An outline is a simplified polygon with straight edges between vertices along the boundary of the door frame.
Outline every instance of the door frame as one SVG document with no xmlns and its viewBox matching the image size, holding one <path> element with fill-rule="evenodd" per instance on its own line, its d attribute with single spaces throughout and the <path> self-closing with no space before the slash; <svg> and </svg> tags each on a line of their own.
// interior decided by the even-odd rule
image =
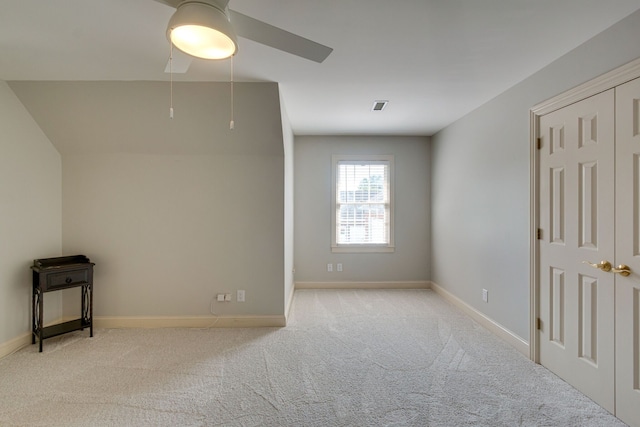
<svg viewBox="0 0 640 427">
<path fill-rule="evenodd" d="M 539 123 L 539 117 L 579 101 L 610 89 L 640 77 L 640 58 L 639 58 L 613 70 L 540 103 L 530 109 L 530 230 L 530 331 L 529 344 L 530 359 L 539 364 L 539 343 L 538 322 L 540 301 L 539 296 L 540 279 L 538 274 L 539 262 L 539 241 L 537 236 L 539 225 L 539 163 L 538 140 L 540 136 Z"/>
</svg>

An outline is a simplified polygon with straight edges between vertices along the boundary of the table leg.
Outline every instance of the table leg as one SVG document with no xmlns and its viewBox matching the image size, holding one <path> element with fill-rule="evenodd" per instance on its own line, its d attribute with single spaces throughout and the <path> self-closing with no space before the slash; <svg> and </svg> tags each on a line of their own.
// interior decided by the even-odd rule
<svg viewBox="0 0 640 427">
<path fill-rule="evenodd" d="M 35 344 L 36 340 L 37 326 L 37 310 L 38 310 L 36 297 L 37 291 L 38 290 L 34 287 L 32 291 L 32 341 L 32 345 Z"/>
<path fill-rule="evenodd" d="M 43 352 L 43 312 L 44 314 L 43 305 L 43 293 L 39 290 L 39 298 L 38 306 L 39 304 L 38 319 L 38 325 L 39 345 L 39 352 Z"/>
<path fill-rule="evenodd" d="M 89 313 L 90 333 L 90 337 L 93 337 L 93 285 L 91 282 L 88 286 L 89 296 Z"/>
</svg>

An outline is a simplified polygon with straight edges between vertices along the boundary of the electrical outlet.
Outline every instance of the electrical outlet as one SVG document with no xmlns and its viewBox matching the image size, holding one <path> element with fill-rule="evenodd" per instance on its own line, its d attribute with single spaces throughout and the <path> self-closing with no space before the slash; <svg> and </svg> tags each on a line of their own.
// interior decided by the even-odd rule
<svg viewBox="0 0 640 427">
<path fill-rule="evenodd" d="M 338 263 L 337 266 L 337 270 L 338 272 L 342 272 L 343 271 L 343 267 L 342 263 Z"/>
<path fill-rule="evenodd" d="M 232 294 L 229 293 L 224 295 L 224 301 L 227 302 L 233 301 L 232 300 Z"/>
<path fill-rule="evenodd" d="M 483 301 L 488 303 L 488 290 L 486 289 L 482 289 L 482 299 Z"/>
<path fill-rule="evenodd" d="M 333 272 L 333 265 L 332 263 L 328 263 L 327 266 L 327 271 L 329 272 Z"/>
<path fill-rule="evenodd" d="M 243 290 L 237 290 L 237 302 L 245 302 L 245 291 Z"/>
</svg>

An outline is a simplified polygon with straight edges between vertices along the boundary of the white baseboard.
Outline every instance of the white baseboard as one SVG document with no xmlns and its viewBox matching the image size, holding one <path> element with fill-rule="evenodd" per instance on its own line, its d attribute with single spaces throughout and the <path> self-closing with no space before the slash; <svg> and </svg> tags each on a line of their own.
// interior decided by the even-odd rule
<svg viewBox="0 0 640 427">
<path fill-rule="evenodd" d="M 465 302 L 440 286 L 431 281 L 430 287 L 439 295 L 454 305 L 472 318 L 481 325 L 497 336 L 505 341 L 529 359 L 530 354 L 530 348 L 529 343 L 514 333 L 488 317 Z"/>
<path fill-rule="evenodd" d="M 351 281 L 347 282 L 295 282 L 295 289 L 429 289 L 431 283 L 427 281 L 401 281 L 379 282 L 362 282 Z"/>
<path fill-rule="evenodd" d="M 11 354 L 31 344 L 31 333 L 26 333 L 4 343 L 0 343 L 0 359 Z"/>
<path fill-rule="evenodd" d="M 183 317 L 167 317 L 163 316 L 155 317 L 108 317 L 106 316 L 94 317 L 94 326 L 97 328 L 215 328 L 243 328 L 266 327 L 282 327 L 286 326 L 286 321 L 285 316 L 278 315 L 264 316 L 205 316 Z"/>
<path fill-rule="evenodd" d="M 13 353 L 31 344 L 32 332 L 27 332 L 15 338 L 4 343 L 0 343 L 0 359 Z M 44 327 L 50 326 L 66 321 L 62 318 L 58 318 L 44 324 Z"/>
</svg>

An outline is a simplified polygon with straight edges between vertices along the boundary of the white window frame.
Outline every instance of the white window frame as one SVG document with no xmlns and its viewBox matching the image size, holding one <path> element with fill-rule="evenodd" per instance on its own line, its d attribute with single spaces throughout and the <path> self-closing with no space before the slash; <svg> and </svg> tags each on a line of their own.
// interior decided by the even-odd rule
<svg viewBox="0 0 640 427">
<path fill-rule="evenodd" d="M 394 155 L 332 155 L 332 179 L 331 202 L 331 251 L 334 253 L 389 253 L 395 251 L 394 236 Z M 338 213 L 339 209 L 338 192 L 338 173 L 339 171 L 338 164 L 345 163 L 362 164 L 384 162 L 388 164 L 388 173 L 386 185 L 389 193 L 388 202 L 389 221 L 388 224 L 388 242 L 381 244 L 370 244 L 338 243 L 339 222 Z"/>
</svg>

